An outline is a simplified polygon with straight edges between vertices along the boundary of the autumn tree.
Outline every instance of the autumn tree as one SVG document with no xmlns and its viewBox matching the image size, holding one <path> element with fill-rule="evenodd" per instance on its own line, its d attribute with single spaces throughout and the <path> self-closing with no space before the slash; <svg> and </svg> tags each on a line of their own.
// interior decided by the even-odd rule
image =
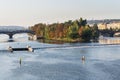
<svg viewBox="0 0 120 80">
<path fill-rule="evenodd" d="M 66 22 L 62 23 L 58 23 L 48 24 L 47 25 L 42 23 L 37 24 L 31 27 L 30 29 L 34 31 L 35 32 L 37 36 L 43 36 L 44 38 L 54 40 L 52 39 L 57 40 L 64 40 L 68 39 L 66 40 L 70 39 L 72 41 L 83 39 L 81 40 L 86 41 L 90 41 L 91 37 L 91 35 L 92 35 L 94 39 L 95 38 L 99 35 L 97 33 L 96 35 L 97 28 L 95 25 L 92 29 L 88 26 L 87 25 L 87 20 L 85 20 L 81 18 L 80 19 L 72 21 L 73 20 L 70 20 Z M 91 32 L 92 32 L 94 33 L 91 34 Z"/>
</svg>

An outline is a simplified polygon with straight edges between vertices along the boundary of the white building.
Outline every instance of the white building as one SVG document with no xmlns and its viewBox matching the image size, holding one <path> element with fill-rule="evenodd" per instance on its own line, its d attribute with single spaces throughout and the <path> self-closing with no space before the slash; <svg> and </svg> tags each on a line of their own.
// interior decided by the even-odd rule
<svg viewBox="0 0 120 80">
<path fill-rule="evenodd" d="M 107 29 L 107 24 L 101 23 L 99 24 L 98 25 L 98 29 L 103 30 L 103 29 Z"/>
<path fill-rule="evenodd" d="M 120 29 L 120 22 L 113 22 L 115 23 L 104 24 L 102 23 L 98 24 L 98 29 L 102 30 L 103 29 L 111 29 L 109 28 L 116 29 Z"/>
<path fill-rule="evenodd" d="M 115 29 L 120 29 L 120 23 L 109 23 L 111 24 L 107 24 L 107 28 L 110 29 L 110 28 Z"/>
</svg>

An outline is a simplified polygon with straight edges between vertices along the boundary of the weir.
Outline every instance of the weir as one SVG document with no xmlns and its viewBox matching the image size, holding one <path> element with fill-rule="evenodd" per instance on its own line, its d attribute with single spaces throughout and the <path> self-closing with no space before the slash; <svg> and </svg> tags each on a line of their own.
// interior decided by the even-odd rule
<svg viewBox="0 0 120 80">
<path fill-rule="evenodd" d="M 27 51 L 34 52 L 34 49 L 29 46 L 25 48 L 13 48 L 10 46 L 9 45 L 8 51 L 12 52 L 15 51 Z"/>
</svg>

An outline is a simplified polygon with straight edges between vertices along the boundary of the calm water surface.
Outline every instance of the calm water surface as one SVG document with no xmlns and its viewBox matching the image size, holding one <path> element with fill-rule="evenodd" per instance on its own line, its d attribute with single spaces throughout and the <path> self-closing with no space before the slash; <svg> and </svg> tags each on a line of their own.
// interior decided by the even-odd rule
<svg viewBox="0 0 120 80">
<path fill-rule="evenodd" d="M 35 41 L 28 41 L 27 38 L 29 36 L 25 35 L 19 35 L 19 38 L 17 34 L 14 38 L 15 40 L 15 42 L 7 42 L 7 37 L 3 39 L 0 43 L 0 80 L 120 80 L 120 55 L 120 45 L 102 45 L 99 43 L 82 43 L 68 44 L 70 43 L 62 44 L 52 44 L 42 43 Z M 27 47 L 25 46 L 29 45 L 34 48 L 52 47 L 56 47 L 54 48 L 47 48 L 41 49 L 37 49 L 33 52 L 29 52 L 25 51 L 15 52 L 11 53 L 3 50 L 7 50 L 8 46 L 17 47 Z M 58 46 L 73 46 L 71 47 L 56 48 Z M 83 56 L 85 56 L 86 60 L 84 61 L 81 60 L 82 55 Z M 21 57 L 22 61 L 22 63 L 20 66 L 19 61 Z"/>
</svg>

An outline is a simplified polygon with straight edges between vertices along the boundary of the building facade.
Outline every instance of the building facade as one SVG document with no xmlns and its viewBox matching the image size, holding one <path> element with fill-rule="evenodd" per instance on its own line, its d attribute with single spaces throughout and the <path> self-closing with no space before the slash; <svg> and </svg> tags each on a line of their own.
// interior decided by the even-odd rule
<svg viewBox="0 0 120 80">
<path fill-rule="evenodd" d="M 114 23 L 105 24 L 107 23 L 102 23 L 98 24 L 98 29 L 102 30 L 105 29 L 111 29 L 109 28 L 116 29 L 120 29 L 120 22 L 112 22 Z"/>
</svg>

